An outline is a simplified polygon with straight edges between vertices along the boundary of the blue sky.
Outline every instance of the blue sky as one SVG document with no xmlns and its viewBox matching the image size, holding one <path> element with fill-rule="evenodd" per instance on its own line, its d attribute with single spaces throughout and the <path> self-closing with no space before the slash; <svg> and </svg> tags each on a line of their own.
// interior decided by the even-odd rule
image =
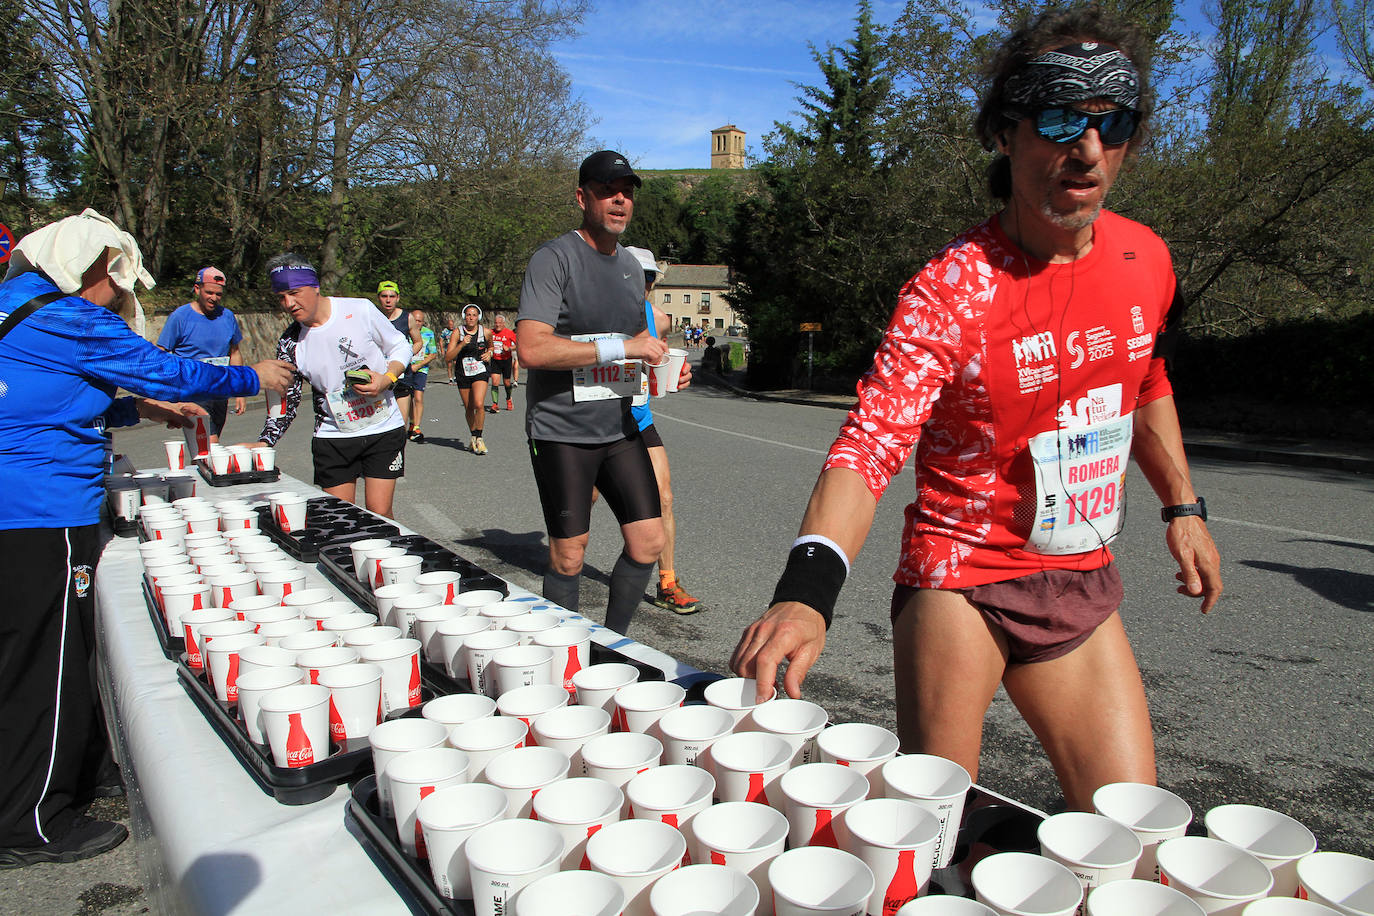
<svg viewBox="0 0 1374 916">
<path fill-rule="evenodd" d="M 792 121 L 798 107 L 796 83 L 815 85 L 821 81 L 808 44 L 821 48 L 841 44 L 852 36 L 857 5 L 846 0 L 596 0 L 579 34 L 554 46 L 555 56 L 572 78 L 574 88 L 596 120 L 588 134 L 604 145 L 622 151 L 640 169 L 709 167 L 709 130 L 731 122 L 746 132 L 749 151 L 762 153 L 761 141 L 777 121 Z M 898 0 L 873 0 L 874 19 L 890 25 L 906 5 Z M 1200 11 L 1203 0 L 1184 2 L 1190 31 L 1210 30 Z"/>
</svg>

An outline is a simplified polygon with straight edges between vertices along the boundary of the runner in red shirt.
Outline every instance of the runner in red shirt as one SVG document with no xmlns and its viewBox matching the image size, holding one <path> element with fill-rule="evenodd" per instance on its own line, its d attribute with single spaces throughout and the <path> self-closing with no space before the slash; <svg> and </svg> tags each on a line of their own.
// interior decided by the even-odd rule
<svg viewBox="0 0 1374 916">
<path fill-rule="evenodd" d="M 1192 488 L 1165 364 L 1177 293 L 1167 248 L 1150 230 L 1100 209 L 1150 107 L 1136 33 L 1082 8 L 1047 12 L 1009 38 L 998 53 L 977 127 L 986 145 L 1000 153 L 989 172 L 991 191 L 1006 204 L 998 215 L 957 239 L 902 290 L 897 309 L 819 478 L 770 609 L 745 631 L 731 664 L 771 689 L 779 663 L 788 663 L 783 685 L 793 698 L 821 651 L 840 586 L 872 523 L 878 498 L 914 449 L 916 497 L 908 508 L 892 608 L 898 728 L 904 750 L 947 756 L 977 777 L 983 718 L 1000 683 L 1047 750 L 1070 808 L 1091 810 L 1091 793 L 1106 782 L 1155 780 L 1153 741 L 1141 679 L 1117 609 L 1123 590 L 1108 545 L 1121 528 L 1126 461 L 1133 456 L 1165 507 L 1166 543 L 1179 564 L 1179 590 L 1211 610 L 1222 591 L 1218 554 L 1205 525 L 1205 507 Z"/>
<path fill-rule="evenodd" d="M 494 319 L 494 328 L 492 335 L 491 391 L 494 403 L 486 409 L 494 414 L 499 408 L 498 388 L 504 386 L 506 399 L 506 410 L 513 410 L 512 389 L 518 370 L 516 350 L 516 333 L 508 328 L 504 315 L 497 314 Z"/>
</svg>

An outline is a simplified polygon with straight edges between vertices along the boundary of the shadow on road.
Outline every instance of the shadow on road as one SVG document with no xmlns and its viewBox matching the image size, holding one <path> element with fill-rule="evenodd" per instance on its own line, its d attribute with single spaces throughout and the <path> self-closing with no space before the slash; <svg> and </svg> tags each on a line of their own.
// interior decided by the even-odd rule
<svg viewBox="0 0 1374 916">
<path fill-rule="evenodd" d="M 1367 613 L 1374 612 L 1374 576 L 1367 574 L 1332 568 L 1310 568 L 1262 561 L 1244 560 L 1240 564 L 1256 569 L 1290 575 L 1295 582 L 1325 599 L 1348 609 Z"/>
<path fill-rule="evenodd" d="M 464 538 L 454 539 L 454 543 L 484 551 L 506 565 L 523 570 L 536 577 L 543 577 L 548 561 L 548 552 L 543 531 L 517 533 L 499 529 L 484 529 L 477 534 Z M 584 578 L 609 586 L 610 575 L 587 562 L 581 572 Z"/>
</svg>

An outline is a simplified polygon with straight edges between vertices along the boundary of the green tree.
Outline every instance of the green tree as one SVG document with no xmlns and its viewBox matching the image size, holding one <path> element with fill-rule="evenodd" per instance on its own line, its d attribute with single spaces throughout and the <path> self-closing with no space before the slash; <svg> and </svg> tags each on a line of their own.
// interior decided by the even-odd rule
<svg viewBox="0 0 1374 916">
<path fill-rule="evenodd" d="M 682 185 L 679 179 L 667 176 L 648 178 L 636 194 L 633 218 L 623 237 L 624 244 L 649 249 L 659 259 L 673 262 L 690 263 L 688 231 L 684 223 L 684 202 Z"/>
</svg>

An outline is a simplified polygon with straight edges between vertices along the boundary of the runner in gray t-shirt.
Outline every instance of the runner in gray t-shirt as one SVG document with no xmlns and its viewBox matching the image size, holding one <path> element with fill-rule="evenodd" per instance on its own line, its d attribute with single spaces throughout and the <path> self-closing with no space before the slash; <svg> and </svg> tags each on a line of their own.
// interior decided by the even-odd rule
<svg viewBox="0 0 1374 916">
<path fill-rule="evenodd" d="M 641 599 L 664 540 L 657 486 L 649 455 L 630 412 L 631 395 L 640 390 L 638 365 L 623 366 L 624 359 L 660 362 L 668 348 L 646 328 L 641 266 L 618 242 L 633 213 L 634 192 L 642 183 L 621 154 L 602 150 L 585 159 L 579 171 L 576 200 L 584 215 L 580 227 L 541 246 L 530 259 L 522 290 L 516 330 L 519 361 L 527 370 L 527 430 L 533 467 L 550 539 L 550 562 L 543 581 L 544 596 L 571 610 L 578 610 L 580 578 L 589 533 L 593 486 L 600 490 L 619 521 L 626 545 L 612 572 L 606 626 L 624 634 Z M 690 369 L 684 366 L 680 387 L 690 382 Z"/>
</svg>

